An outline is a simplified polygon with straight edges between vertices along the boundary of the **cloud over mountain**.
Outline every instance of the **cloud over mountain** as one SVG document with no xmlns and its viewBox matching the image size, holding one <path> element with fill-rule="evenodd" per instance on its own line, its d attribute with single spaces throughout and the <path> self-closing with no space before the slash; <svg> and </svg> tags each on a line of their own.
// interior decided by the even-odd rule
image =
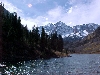
<svg viewBox="0 0 100 75">
<path fill-rule="evenodd" d="M 75 25 L 90 23 L 96 23 L 100 24 L 100 20 L 99 22 L 100 16 L 100 6 L 99 2 L 100 2 L 99 0 L 66 0 L 68 1 L 64 0 L 63 1 L 61 0 L 54 0 L 56 1 L 48 0 L 34 0 L 36 1 L 30 0 L 23 0 L 21 3 L 20 0 L 19 1 L 15 1 L 11 0 L 10 1 L 4 0 L 0 0 L 1 1 L 5 4 L 5 8 L 9 10 L 10 12 L 14 12 L 14 11 L 18 13 L 19 17 L 20 15 L 22 19 L 22 24 L 26 25 L 27 24 L 29 29 L 31 29 L 32 26 L 35 25 L 37 26 L 46 25 L 49 23 L 55 23 L 59 21 L 61 21 L 67 24 L 68 25 L 72 26 Z M 32 7 L 28 7 L 29 3 L 31 6 Z"/>
</svg>

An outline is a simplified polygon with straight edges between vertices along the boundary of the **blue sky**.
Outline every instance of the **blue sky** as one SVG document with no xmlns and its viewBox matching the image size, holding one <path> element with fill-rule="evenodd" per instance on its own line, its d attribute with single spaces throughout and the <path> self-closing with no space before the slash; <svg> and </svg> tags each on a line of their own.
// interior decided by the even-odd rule
<svg viewBox="0 0 100 75">
<path fill-rule="evenodd" d="M 0 2 L 3 2 L 5 6 L 4 7 L 11 12 L 17 12 L 19 17 L 20 16 L 21 16 L 22 24 L 24 25 L 28 24 L 27 25 L 30 30 L 34 25 L 39 26 L 43 26 L 48 24 L 49 23 L 53 23 L 53 24 L 59 21 L 61 21 L 65 23 L 70 26 L 78 25 L 80 24 L 93 23 L 100 24 L 100 0 L 0 0 Z"/>
</svg>

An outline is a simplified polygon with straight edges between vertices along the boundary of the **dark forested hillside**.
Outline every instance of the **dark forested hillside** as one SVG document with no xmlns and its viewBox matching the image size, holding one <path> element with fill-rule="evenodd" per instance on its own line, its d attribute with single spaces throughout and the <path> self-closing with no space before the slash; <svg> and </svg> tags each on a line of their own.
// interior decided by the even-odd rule
<svg viewBox="0 0 100 75">
<path fill-rule="evenodd" d="M 33 27 L 32 30 L 28 30 L 27 26 L 28 25 L 24 26 L 21 24 L 21 20 L 20 17 L 18 17 L 16 12 L 12 13 L 6 12 L 6 15 L 4 12 L 2 16 L 3 21 L 2 30 L 3 34 L 2 32 L 3 46 L 3 61 L 13 61 L 28 60 L 32 59 L 45 58 L 57 57 L 57 55 L 53 52 L 58 51 L 60 51 L 61 52 L 63 48 L 63 40 L 62 36 L 57 34 L 57 32 L 49 34 L 49 35 L 46 33 L 44 28 L 42 26 L 42 30 L 40 34 L 38 28 L 39 27 Z"/>
</svg>

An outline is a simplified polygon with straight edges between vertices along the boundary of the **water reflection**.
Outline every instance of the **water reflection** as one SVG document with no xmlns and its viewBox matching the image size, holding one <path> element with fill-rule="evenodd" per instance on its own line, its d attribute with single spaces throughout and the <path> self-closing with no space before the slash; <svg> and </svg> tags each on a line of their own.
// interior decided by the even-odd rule
<svg viewBox="0 0 100 75">
<path fill-rule="evenodd" d="M 28 61 L 20 62 L 16 65 L 9 65 L 4 68 L 5 73 L 8 75 L 14 74 L 15 75 L 100 75 L 100 55 L 98 54 L 72 54 L 72 57 L 68 57 L 60 58 L 55 59 L 55 58 L 47 60 L 36 60 Z"/>
</svg>

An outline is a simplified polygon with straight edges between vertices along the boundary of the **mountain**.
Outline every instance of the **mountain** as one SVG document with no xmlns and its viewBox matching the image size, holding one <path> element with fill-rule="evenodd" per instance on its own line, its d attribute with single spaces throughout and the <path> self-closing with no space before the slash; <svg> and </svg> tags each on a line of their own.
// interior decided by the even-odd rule
<svg viewBox="0 0 100 75">
<path fill-rule="evenodd" d="M 77 53 L 100 53 L 100 27 L 98 27 L 94 32 L 90 34 L 85 37 L 80 41 L 74 42 L 72 46 L 72 47 L 69 48 L 69 50 L 73 50 Z"/>
<path fill-rule="evenodd" d="M 98 29 L 96 28 L 100 25 L 92 23 L 80 25 L 72 26 L 74 27 L 69 26 L 64 23 L 60 21 L 55 24 L 49 23 L 49 24 L 44 26 L 44 28 L 48 34 L 55 33 L 53 32 L 57 31 L 57 33 L 62 35 L 64 39 L 64 41 L 68 41 L 72 42 L 77 40 L 78 39 L 82 39 L 83 38 L 94 31 L 96 30 L 94 29 Z M 42 28 L 42 27 L 41 25 L 39 28 L 40 32 Z"/>
<path fill-rule="evenodd" d="M 49 23 L 48 25 L 44 26 L 44 28 L 48 34 L 55 33 L 53 32 L 57 31 L 57 34 L 61 34 L 62 35 L 64 39 L 63 38 L 64 42 L 64 48 L 71 52 L 79 52 L 77 53 L 82 52 L 83 53 L 82 49 L 83 51 L 83 48 L 87 48 L 86 45 L 87 47 L 88 45 L 89 47 L 88 49 L 91 48 L 94 46 L 90 45 L 90 46 L 89 45 L 90 44 L 86 42 L 89 41 L 86 39 L 89 38 L 90 38 L 91 34 L 92 36 L 94 31 L 99 31 L 97 30 L 96 30 L 100 25 L 92 23 L 80 25 L 72 26 L 74 27 L 69 26 L 64 23 L 60 21 L 55 24 Z M 42 27 L 43 26 L 39 27 L 39 31 L 41 31 Z M 86 44 L 84 43 L 86 43 L 88 44 Z M 87 53 L 89 53 L 88 51 Z M 95 33 L 96 35 L 96 32 Z M 90 47 L 91 46 L 92 46 L 92 47 Z"/>
</svg>

